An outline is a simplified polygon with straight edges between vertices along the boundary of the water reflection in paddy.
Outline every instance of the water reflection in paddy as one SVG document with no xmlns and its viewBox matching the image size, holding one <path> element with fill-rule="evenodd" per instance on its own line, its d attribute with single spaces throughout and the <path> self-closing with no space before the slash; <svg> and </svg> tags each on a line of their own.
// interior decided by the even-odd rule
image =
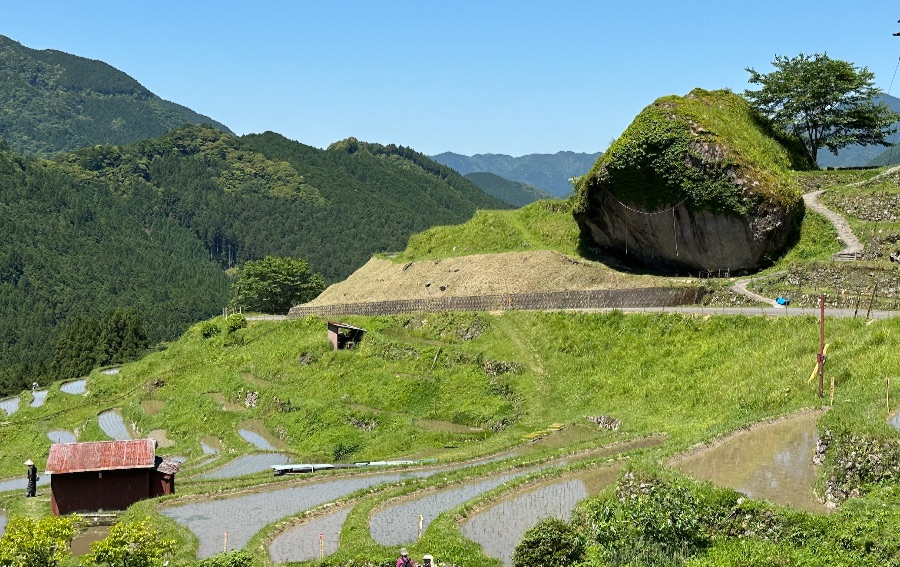
<svg viewBox="0 0 900 567">
<path fill-rule="evenodd" d="M 675 460 L 671 464 L 697 478 L 735 489 L 752 498 L 762 499 L 812 512 L 825 512 L 825 507 L 816 498 L 812 491 L 819 471 L 813 462 L 817 439 L 816 423 L 820 412 L 807 412 L 770 423 L 758 425 L 735 434 L 719 443 Z"/>
</svg>

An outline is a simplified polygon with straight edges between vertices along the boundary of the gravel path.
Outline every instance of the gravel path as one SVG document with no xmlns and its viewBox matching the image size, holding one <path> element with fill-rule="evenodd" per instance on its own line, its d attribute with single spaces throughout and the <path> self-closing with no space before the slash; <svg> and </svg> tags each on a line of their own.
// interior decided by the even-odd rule
<svg viewBox="0 0 900 567">
<path fill-rule="evenodd" d="M 845 244 L 845 248 L 833 256 L 836 260 L 838 258 L 845 259 L 855 259 L 863 252 L 863 246 L 855 236 L 845 218 L 827 208 L 818 201 L 818 198 L 825 190 L 818 190 L 803 195 L 804 202 L 807 207 L 824 216 L 829 220 L 836 229 L 838 238 Z"/>
</svg>

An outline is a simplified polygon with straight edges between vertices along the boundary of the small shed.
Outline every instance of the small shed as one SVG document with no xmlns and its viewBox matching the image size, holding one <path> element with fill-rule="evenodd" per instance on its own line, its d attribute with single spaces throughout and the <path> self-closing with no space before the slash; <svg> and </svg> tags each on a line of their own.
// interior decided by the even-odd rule
<svg viewBox="0 0 900 567">
<path fill-rule="evenodd" d="M 359 342 L 366 330 L 343 323 L 331 321 L 328 321 L 327 324 L 329 341 L 332 343 L 334 350 L 347 348 L 351 348 Z"/>
<path fill-rule="evenodd" d="M 162 495 L 175 493 L 174 475 L 180 469 L 178 463 L 155 456 L 156 441 L 152 439 L 140 440 L 87 442 L 51 445 L 46 470 L 51 476 L 51 507 L 54 515 L 101 510 L 123 510 L 137 501 Z"/>
</svg>

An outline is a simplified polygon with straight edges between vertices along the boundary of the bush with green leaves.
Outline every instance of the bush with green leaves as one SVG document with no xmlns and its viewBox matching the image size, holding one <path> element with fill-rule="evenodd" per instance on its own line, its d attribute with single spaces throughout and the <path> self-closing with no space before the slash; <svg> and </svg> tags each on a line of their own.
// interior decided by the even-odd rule
<svg viewBox="0 0 900 567">
<path fill-rule="evenodd" d="M 254 565 L 252 555 L 246 551 L 241 550 L 239 551 L 225 552 L 217 554 L 211 557 L 203 559 L 193 564 L 193 567 L 251 567 Z"/>
<path fill-rule="evenodd" d="M 523 538 L 516 547 L 512 558 L 514 567 L 565 567 L 576 563 L 582 559 L 585 549 L 585 541 L 573 526 L 562 520 L 554 517 L 550 517 L 543 520 L 526 532 Z"/>
<path fill-rule="evenodd" d="M 175 540 L 164 538 L 151 526 L 149 519 L 118 523 L 111 528 L 108 537 L 92 544 L 92 550 L 85 560 L 89 565 L 107 565 L 111 567 L 161 567 L 168 564 L 167 558 L 174 553 L 176 545 Z"/>
<path fill-rule="evenodd" d="M 325 289 L 324 280 L 318 273 L 312 272 L 306 260 L 283 257 L 267 256 L 261 260 L 245 262 L 239 269 L 237 279 L 233 287 L 233 304 L 252 311 L 261 311 L 267 313 L 286 313 L 291 307 L 311 300 Z"/>
<path fill-rule="evenodd" d="M 241 314 L 232 314 L 227 317 L 225 321 L 225 329 L 226 333 L 231 334 L 239 330 L 247 327 L 247 321 L 245 317 Z"/>
<path fill-rule="evenodd" d="M 50 516 L 37 520 L 20 516 L 12 517 L 6 527 L 6 532 L 0 540 L 0 567 L 55 567 L 71 556 L 68 544 L 74 536 L 81 521 L 80 517 L 74 515 L 66 517 Z"/>
<path fill-rule="evenodd" d="M 211 321 L 206 321 L 201 324 L 200 329 L 201 336 L 205 339 L 211 338 L 220 334 L 222 329 L 219 326 L 215 321 L 209 320 Z"/>
</svg>

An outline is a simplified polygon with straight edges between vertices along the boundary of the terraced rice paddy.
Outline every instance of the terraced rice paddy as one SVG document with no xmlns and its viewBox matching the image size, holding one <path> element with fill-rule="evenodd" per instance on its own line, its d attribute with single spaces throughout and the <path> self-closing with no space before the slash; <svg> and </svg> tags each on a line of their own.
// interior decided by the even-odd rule
<svg viewBox="0 0 900 567">
<path fill-rule="evenodd" d="M 5 533 L 5 529 L 7 521 L 6 515 L 2 512 L 0 512 L 0 536 L 1 536 Z"/>
<path fill-rule="evenodd" d="M 113 368 L 109 368 L 102 370 L 101 369 L 101 374 L 108 375 L 116 375 L 120 373 L 121 368 L 119 367 L 111 367 Z"/>
<path fill-rule="evenodd" d="M 529 468 L 512 473 L 504 474 L 473 483 L 432 493 L 422 497 L 391 505 L 381 509 L 373 515 L 370 521 L 370 532 L 373 539 L 381 545 L 399 545 L 414 542 L 418 538 L 419 516 L 422 515 L 422 531 L 441 513 L 493 489 L 514 478 L 525 475 L 539 469 Z"/>
<path fill-rule="evenodd" d="M 3 400 L 0 400 L 0 410 L 4 410 L 7 415 L 11 415 L 18 410 L 20 401 L 19 397 L 13 397 L 11 398 L 7 398 Z"/>
<path fill-rule="evenodd" d="M 217 469 L 203 475 L 199 478 L 206 479 L 220 479 L 233 478 L 263 471 L 267 471 L 272 474 L 271 466 L 278 465 L 288 464 L 293 462 L 293 458 L 289 455 L 277 453 L 268 453 L 264 454 L 257 454 L 245 455 L 237 458 Z"/>
<path fill-rule="evenodd" d="M 324 555 L 330 555 L 337 551 L 340 533 L 344 523 L 352 508 L 348 506 L 340 510 L 318 517 L 286 531 L 273 540 L 269 547 L 269 553 L 272 560 L 276 563 L 309 561 L 319 558 L 320 546 L 319 536 L 322 535 L 322 540 Z"/>
<path fill-rule="evenodd" d="M 43 406 L 46 401 L 48 393 L 48 390 L 35 390 L 31 393 L 33 394 L 33 399 L 30 406 L 34 408 Z"/>
<path fill-rule="evenodd" d="M 820 412 L 807 412 L 769 423 L 756 425 L 747 430 L 740 431 L 718 443 L 673 461 L 674 466 L 698 478 L 732 488 L 752 498 L 762 499 L 812 512 L 824 512 L 825 508 L 816 498 L 813 491 L 818 470 L 813 462 L 817 439 L 816 424 Z"/>
<path fill-rule="evenodd" d="M 72 540 L 70 544 L 71 552 L 73 556 L 82 556 L 90 553 L 92 544 L 97 541 L 104 539 L 109 535 L 110 526 L 90 526 Z"/>
<path fill-rule="evenodd" d="M 131 440 L 132 436 L 124 422 L 121 415 L 118 410 L 111 410 L 101 413 L 98 417 L 98 424 L 102 431 L 110 438 L 116 440 Z"/>
<path fill-rule="evenodd" d="M 76 437 L 72 432 L 65 430 L 51 430 L 46 434 L 52 443 L 76 443 L 77 441 Z"/>
<path fill-rule="evenodd" d="M 394 482 L 407 478 L 424 477 L 435 474 L 435 469 L 409 472 L 368 475 L 355 475 L 334 480 L 311 482 L 297 486 L 182 505 L 162 510 L 163 514 L 190 529 L 198 539 L 198 556 L 203 559 L 223 550 L 224 533 L 228 532 L 229 549 L 242 549 L 251 537 L 269 523 L 337 499 L 359 490 L 380 484 Z"/>
<path fill-rule="evenodd" d="M 460 527 L 466 537 L 482 546 L 486 554 L 501 559 L 506 565 L 511 565 L 514 548 L 528 530 L 544 518 L 555 517 L 568 521 L 576 505 L 616 479 L 620 466 L 606 466 L 595 470 L 550 482 L 509 497 L 473 516 Z"/>
<path fill-rule="evenodd" d="M 274 451 L 275 447 L 266 439 L 262 436 L 246 429 L 239 429 L 238 434 L 244 439 L 259 449 L 262 450 Z"/>
<path fill-rule="evenodd" d="M 21 477 L 0 481 L 0 493 L 9 491 L 18 490 L 24 492 L 27 487 L 27 480 L 25 474 L 25 468 L 23 464 L 23 472 Z M 50 484 L 50 475 L 39 473 L 41 479 L 37 481 L 37 486 L 44 486 Z"/>
<path fill-rule="evenodd" d="M 60 388 L 61 391 L 68 394 L 79 395 L 84 394 L 86 390 L 87 379 L 81 379 L 79 380 L 73 381 L 62 384 Z"/>
</svg>

